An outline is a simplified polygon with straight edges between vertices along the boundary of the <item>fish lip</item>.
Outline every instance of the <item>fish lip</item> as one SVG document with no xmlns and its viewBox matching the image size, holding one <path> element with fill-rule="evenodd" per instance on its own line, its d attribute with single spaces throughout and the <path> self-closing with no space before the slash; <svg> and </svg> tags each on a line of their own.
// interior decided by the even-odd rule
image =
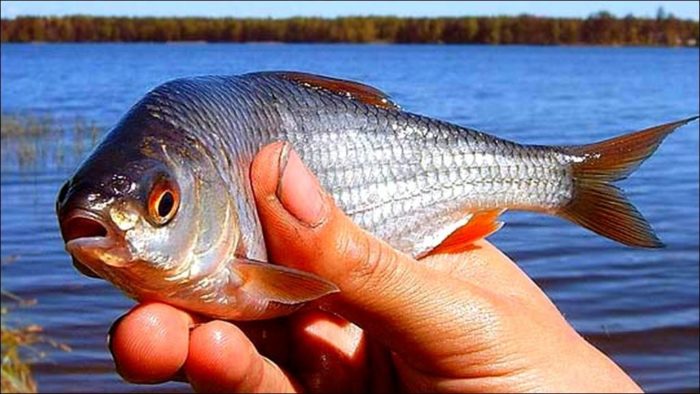
<svg viewBox="0 0 700 394">
<path fill-rule="evenodd" d="M 67 251 L 72 254 L 77 251 L 83 249 L 88 248 L 103 249 L 107 249 L 116 244 L 115 241 L 108 236 L 97 236 L 93 237 L 84 237 L 69 241 L 64 245 Z"/>
<path fill-rule="evenodd" d="M 68 214 L 63 215 L 60 219 L 61 221 L 65 221 L 80 217 L 89 219 L 97 221 L 105 226 L 106 222 L 100 216 L 100 215 L 90 210 L 83 208 L 72 208 Z M 109 231 L 109 228 L 106 229 Z"/>
<path fill-rule="evenodd" d="M 82 237 L 70 240 L 65 243 L 65 250 L 80 263 L 84 265 L 99 275 L 98 270 L 93 269 L 93 264 L 89 263 L 96 258 L 86 258 L 87 256 L 96 254 L 118 256 L 125 262 L 121 263 L 117 263 L 113 261 L 101 261 L 102 263 L 116 267 L 120 267 L 128 265 L 131 261 L 131 254 L 128 247 L 125 242 L 119 238 L 121 231 L 117 231 L 111 221 L 106 221 L 98 214 L 82 208 L 74 208 L 65 216 L 61 218 L 61 221 L 68 221 L 77 218 L 83 218 L 96 221 L 103 225 L 107 233 L 102 236 L 96 236 Z"/>
</svg>

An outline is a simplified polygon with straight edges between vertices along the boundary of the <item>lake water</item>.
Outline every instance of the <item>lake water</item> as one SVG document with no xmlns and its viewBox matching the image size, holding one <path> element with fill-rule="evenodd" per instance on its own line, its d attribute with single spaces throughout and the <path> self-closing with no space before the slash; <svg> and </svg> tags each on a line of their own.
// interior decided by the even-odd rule
<svg viewBox="0 0 700 394">
<path fill-rule="evenodd" d="M 363 81 L 389 93 L 403 108 L 526 143 L 553 144 L 587 143 L 699 113 L 698 49 L 635 48 L 340 45 L 224 45 L 88 44 L 84 45 L 2 45 L 2 113 L 50 114 L 61 124 L 71 124 L 77 116 L 109 128 L 143 94 L 160 83 L 173 78 L 198 74 L 235 74 L 261 70 L 292 69 Z M 698 125 L 697 121 L 670 136 L 655 155 L 622 185 L 639 210 L 648 218 L 667 247 L 660 250 L 641 250 L 622 246 L 556 218 L 524 213 L 506 213 L 507 226 L 490 239 L 521 265 L 548 294 L 576 329 L 621 365 L 647 391 L 699 391 L 699 344 Z M 2 266 L 2 288 L 25 298 L 37 298 L 38 304 L 11 312 L 14 321 L 43 325 L 47 336 L 72 346 L 73 352 L 52 351 L 33 368 L 41 391 L 99 391 L 188 390 L 186 385 L 174 383 L 152 387 L 125 384 L 114 371 L 105 340 L 110 324 L 134 303 L 105 282 L 80 276 L 73 268 L 61 242 L 53 209 L 57 189 L 79 161 L 89 140 L 72 141 L 69 133 L 32 140 L 36 159 L 21 161 L 16 149 L 27 142 L 11 138 L 2 139 L 2 256 L 17 256 L 16 262 Z"/>
</svg>

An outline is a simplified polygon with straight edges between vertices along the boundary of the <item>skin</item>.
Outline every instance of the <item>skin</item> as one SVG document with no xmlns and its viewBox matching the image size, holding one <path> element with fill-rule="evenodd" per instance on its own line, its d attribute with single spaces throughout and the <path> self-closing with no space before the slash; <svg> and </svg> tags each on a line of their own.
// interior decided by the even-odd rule
<svg viewBox="0 0 700 394">
<path fill-rule="evenodd" d="M 239 323 L 209 321 L 164 304 L 138 305 L 112 326 L 110 346 L 118 372 L 130 383 L 156 383 L 172 380 L 188 381 L 197 392 L 393 391 L 468 392 L 593 392 L 637 392 L 641 390 L 616 364 L 578 335 L 548 298 L 508 257 L 484 240 L 463 254 L 429 256 L 419 262 L 398 252 L 353 224 L 336 206 L 293 151 L 280 164 L 281 142 L 265 146 L 254 159 L 251 176 L 270 258 L 277 263 L 312 272 L 337 284 L 342 290 L 289 317 L 266 321 Z"/>
</svg>

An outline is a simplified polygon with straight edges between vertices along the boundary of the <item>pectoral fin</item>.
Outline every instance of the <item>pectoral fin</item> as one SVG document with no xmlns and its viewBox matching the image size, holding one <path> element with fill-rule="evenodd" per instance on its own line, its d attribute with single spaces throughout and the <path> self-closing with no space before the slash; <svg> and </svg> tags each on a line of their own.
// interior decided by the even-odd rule
<svg viewBox="0 0 700 394">
<path fill-rule="evenodd" d="M 320 277 L 303 271 L 266 263 L 240 258 L 236 258 L 234 266 L 243 281 L 242 290 L 251 296 L 259 299 L 266 300 L 288 305 L 308 302 L 340 290 L 334 284 Z"/>
</svg>

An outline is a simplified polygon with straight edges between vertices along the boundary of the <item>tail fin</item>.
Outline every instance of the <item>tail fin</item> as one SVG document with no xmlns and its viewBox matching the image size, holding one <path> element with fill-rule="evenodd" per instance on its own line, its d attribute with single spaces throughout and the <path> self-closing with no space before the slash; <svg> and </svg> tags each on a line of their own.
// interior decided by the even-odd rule
<svg viewBox="0 0 700 394">
<path fill-rule="evenodd" d="M 665 246 L 657 237 L 647 221 L 627 199 L 621 190 L 611 183 L 625 178 L 640 166 L 642 162 L 653 154 L 665 137 L 679 127 L 697 119 L 696 116 L 687 119 L 658 126 L 589 145 L 563 147 L 563 151 L 573 156 L 581 158 L 580 162 L 573 163 L 574 195 L 573 200 L 559 211 L 558 215 L 601 235 L 630 246 L 657 248 Z"/>
</svg>

